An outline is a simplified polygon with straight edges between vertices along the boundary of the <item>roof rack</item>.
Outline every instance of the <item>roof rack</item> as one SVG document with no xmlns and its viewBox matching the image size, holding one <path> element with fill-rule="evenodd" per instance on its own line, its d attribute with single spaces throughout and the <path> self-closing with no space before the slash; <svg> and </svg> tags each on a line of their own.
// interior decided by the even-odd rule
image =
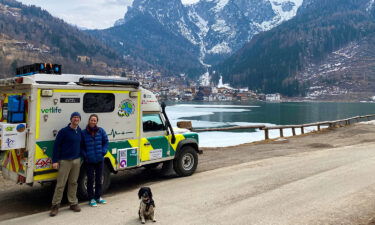
<svg viewBox="0 0 375 225">
<path fill-rule="evenodd" d="M 33 64 L 24 66 L 16 68 L 16 76 L 27 76 L 39 73 L 50 74 L 56 74 L 61 75 L 62 70 L 61 69 L 62 66 L 58 64 L 44 63 L 35 63 Z"/>
</svg>

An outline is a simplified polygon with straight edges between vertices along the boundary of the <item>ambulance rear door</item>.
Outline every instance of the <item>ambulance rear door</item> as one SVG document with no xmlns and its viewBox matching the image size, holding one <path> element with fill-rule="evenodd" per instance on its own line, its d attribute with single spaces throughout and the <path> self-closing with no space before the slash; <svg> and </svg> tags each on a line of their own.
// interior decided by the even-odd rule
<svg viewBox="0 0 375 225">
<path fill-rule="evenodd" d="M 31 95 L 31 90 L 29 85 L 20 85 L 19 86 L 9 87 L 1 87 L 0 92 L 0 156 L 2 172 L 3 176 L 18 183 L 25 183 L 28 170 L 27 164 L 30 150 L 26 148 L 29 132 L 28 134 L 29 120 L 29 111 Z"/>
</svg>

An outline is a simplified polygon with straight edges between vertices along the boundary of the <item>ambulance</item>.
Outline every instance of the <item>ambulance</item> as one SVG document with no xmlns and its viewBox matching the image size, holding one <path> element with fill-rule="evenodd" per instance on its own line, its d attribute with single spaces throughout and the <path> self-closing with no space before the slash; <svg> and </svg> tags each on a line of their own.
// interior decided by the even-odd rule
<svg viewBox="0 0 375 225">
<path fill-rule="evenodd" d="M 61 74 L 61 65 L 38 63 L 26 66 L 17 69 L 17 76 L 0 80 L 0 162 L 3 177 L 20 184 L 29 184 L 50 182 L 56 179 L 57 171 L 52 168 L 52 155 L 54 141 L 59 130 L 68 125 L 71 113 L 77 111 L 83 116 L 79 126 L 85 129 L 90 114 L 96 113 L 99 117 L 99 126 L 105 129 L 110 142 L 104 161 L 103 180 L 103 190 L 107 190 L 110 185 L 110 175 L 125 170 L 142 167 L 153 167 L 161 164 L 172 167 L 179 176 L 188 176 L 194 173 L 197 167 L 199 150 L 198 143 L 198 134 L 184 129 L 178 129 L 172 128 L 165 110 L 165 103 L 160 105 L 154 93 L 141 87 L 139 82 L 112 76 Z M 81 167 L 78 189 L 79 196 L 84 199 L 88 196 L 86 188 L 87 180 L 85 169 Z"/>
</svg>

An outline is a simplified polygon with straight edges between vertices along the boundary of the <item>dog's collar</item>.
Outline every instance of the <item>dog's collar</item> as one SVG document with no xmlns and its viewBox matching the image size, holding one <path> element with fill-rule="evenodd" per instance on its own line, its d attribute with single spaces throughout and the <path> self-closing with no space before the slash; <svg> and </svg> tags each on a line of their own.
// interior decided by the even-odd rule
<svg viewBox="0 0 375 225">
<path fill-rule="evenodd" d="M 142 200 L 143 203 L 146 204 L 146 211 L 148 211 L 150 207 L 151 206 L 155 207 L 154 201 L 152 199 L 148 199 L 147 201 Z"/>
</svg>

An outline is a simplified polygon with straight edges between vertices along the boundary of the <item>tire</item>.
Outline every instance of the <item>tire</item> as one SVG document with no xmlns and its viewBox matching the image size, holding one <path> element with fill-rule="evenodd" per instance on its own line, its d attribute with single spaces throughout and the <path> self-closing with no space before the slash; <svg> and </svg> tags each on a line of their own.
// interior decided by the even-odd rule
<svg viewBox="0 0 375 225">
<path fill-rule="evenodd" d="M 88 200 L 87 185 L 87 174 L 85 166 L 84 167 L 84 163 L 81 169 L 78 181 L 77 194 L 77 195 L 80 200 Z M 111 172 L 105 162 L 102 174 L 102 194 L 103 194 L 107 191 L 109 187 L 111 182 L 110 177 Z"/>
<path fill-rule="evenodd" d="M 191 146 L 183 146 L 180 151 L 177 155 L 175 159 L 173 161 L 173 167 L 176 173 L 180 176 L 188 176 L 192 175 L 195 171 L 197 167 L 198 163 L 198 156 L 196 150 Z"/>
<path fill-rule="evenodd" d="M 103 182 L 102 187 L 102 191 L 103 195 L 109 188 L 111 183 L 111 173 L 108 165 L 105 162 L 104 166 L 103 171 L 102 183 Z"/>
<path fill-rule="evenodd" d="M 85 165 L 83 164 L 80 170 L 80 174 L 78 180 L 77 195 L 80 200 L 86 200 L 88 199 L 87 186 L 87 175 Z"/>
</svg>

